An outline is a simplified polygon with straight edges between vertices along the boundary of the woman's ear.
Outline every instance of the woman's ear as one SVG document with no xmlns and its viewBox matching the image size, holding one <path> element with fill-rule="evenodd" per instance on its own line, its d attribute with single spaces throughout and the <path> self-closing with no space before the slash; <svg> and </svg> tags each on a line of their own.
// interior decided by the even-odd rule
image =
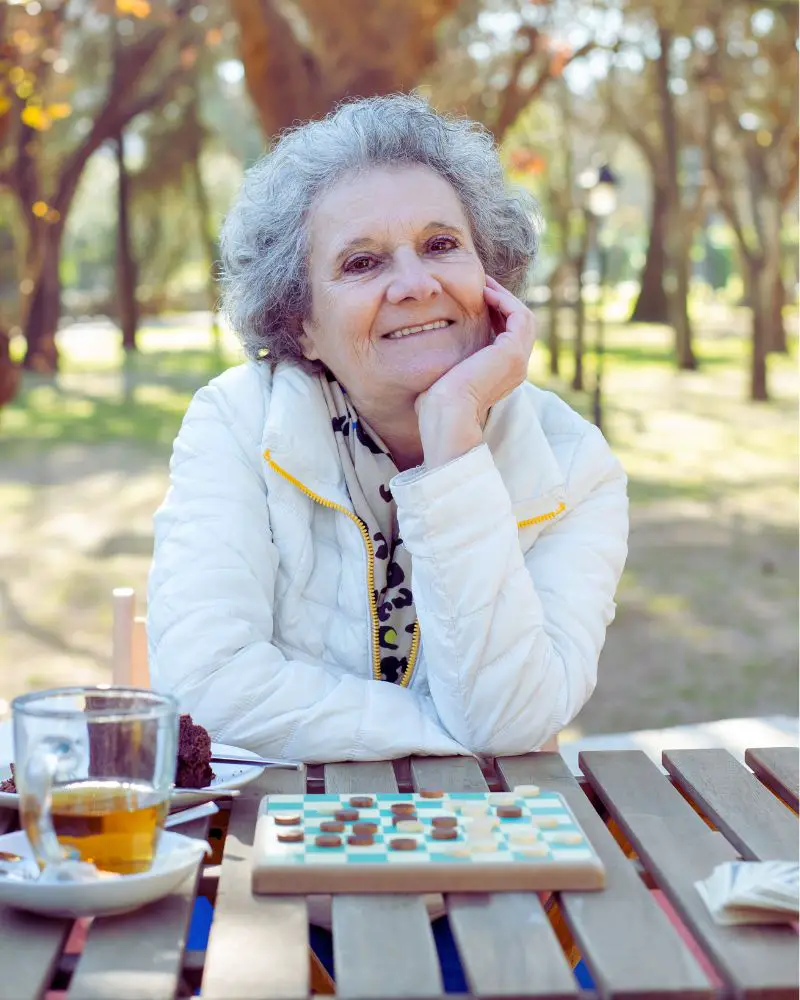
<svg viewBox="0 0 800 1000">
<path fill-rule="evenodd" d="M 308 320 L 303 320 L 300 326 L 299 346 L 303 355 L 307 360 L 312 361 L 320 360 L 320 356 L 317 350 L 313 334 L 313 326 Z"/>
</svg>

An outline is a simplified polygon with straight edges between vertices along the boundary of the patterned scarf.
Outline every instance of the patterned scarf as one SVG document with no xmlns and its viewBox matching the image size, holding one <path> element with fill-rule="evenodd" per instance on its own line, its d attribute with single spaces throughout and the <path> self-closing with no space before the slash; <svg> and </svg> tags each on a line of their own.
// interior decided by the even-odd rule
<svg viewBox="0 0 800 1000">
<path fill-rule="evenodd" d="M 400 684 L 408 663 L 416 617 L 411 590 L 411 559 L 398 533 L 397 509 L 388 484 L 398 470 L 385 445 L 377 434 L 358 416 L 346 392 L 329 372 L 319 377 L 323 395 L 329 411 L 340 460 L 354 511 L 372 540 L 374 551 L 374 593 L 379 623 L 379 638 L 382 680 Z"/>
</svg>

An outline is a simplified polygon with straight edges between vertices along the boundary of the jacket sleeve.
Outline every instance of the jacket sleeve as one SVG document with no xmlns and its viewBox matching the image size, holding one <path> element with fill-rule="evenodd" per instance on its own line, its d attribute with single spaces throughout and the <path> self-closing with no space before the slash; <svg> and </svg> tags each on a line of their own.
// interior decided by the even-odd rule
<svg viewBox="0 0 800 1000">
<path fill-rule="evenodd" d="M 194 396 L 175 443 L 170 468 L 171 485 L 164 503 L 155 516 L 155 549 L 148 591 L 148 642 L 153 687 L 175 693 L 181 705 L 209 730 L 214 740 L 237 745 L 267 756 L 311 762 L 356 759 L 380 759 L 413 753 L 452 754 L 466 751 L 445 732 L 429 696 L 350 675 L 323 663 L 287 659 L 273 643 L 273 607 L 278 554 L 271 535 L 266 484 L 260 470 L 260 443 L 244 441 L 240 427 L 233 427 L 222 392 L 212 384 Z"/>
<path fill-rule="evenodd" d="M 615 611 L 614 596 L 627 554 L 628 512 L 625 474 L 597 429 L 589 425 L 577 447 L 570 471 L 566 514 L 544 530 L 525 554 L 508 493 L 485 443 L 439 469 L 405 472 L 392 481 L 402 537 L 412 556 L 412 582 L 430 688 L 438 714 L 451 734 L 474 754 L 519 754 L 537 749 L 572 720 L 595 688 L 599 655 Z"/>
</svg>

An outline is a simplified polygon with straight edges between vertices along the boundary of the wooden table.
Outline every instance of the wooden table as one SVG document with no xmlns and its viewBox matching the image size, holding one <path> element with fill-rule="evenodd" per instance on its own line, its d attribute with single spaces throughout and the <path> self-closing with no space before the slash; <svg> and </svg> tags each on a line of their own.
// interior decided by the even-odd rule
<svg viewBox="0 0 800 1000">
<path fill-rule="evenodd" d="M 250 891 L 250 859 L 258 801 L 265 792 L 380 792 L 439 786 L 450 791 L 474 791 L 532 783 L 564 794 L 606 864 L 608 885 L 602 892 L 563 892 L 556 898 L 602 997 L 731 997 L 786 998 L 798 996 L 798 936 L 791 927 L 719 927 L 711 920 L 692 884 L 729 859 L 797 859 L 798 751 L 766 748 L 747 751 L 751 771 L 721 749 L 665 752 L 666 777 L 641 751 L 588 752 L 581 757 L 582 780 L 574 778 L 557 753 L 498 759 L 487 772 L 468 758 L 419 758 L 398 762 L 335 764 L 302 772 L 268 771 L 230 806 L 226 832 L 211 830 L 212 845 L 224 837 L 221 864 L 208 866 L 169 897 L 130 916 L 94 920 L 79 954 L 70 954 L 71 921 L 48 921 L 0 907 L 0 1000 L 39 998 L 49 989 L 65 989 L 70 1000 L 128 1000 L 186 995 L 200 986 L 203 997 L 231 1000 L 307 997 L 311 988 L 308 942 L 308 906 L 305 898 L 253 896 Z M 536 893 L 450 895 L 445 902 L 472 996 L 565 997 L 581 995 L 564 954 Z M 436 997 L 443 994 L 442 977 L 427 911 L 420 896 L 339 896 L 331 902 L 337 993 L 351 997 Z M 184 950 L 190 915 L 198 892 L 213 902 L 214 918 L 206 952 Z M 686 925 L 723 984 L 714 986 L 648 887 L 659 886 Z M 207 820 L 190 828 L 194 836 L 208 836 Z M 0 813 L 0 829 L 11 816 Z"/>
</svg>

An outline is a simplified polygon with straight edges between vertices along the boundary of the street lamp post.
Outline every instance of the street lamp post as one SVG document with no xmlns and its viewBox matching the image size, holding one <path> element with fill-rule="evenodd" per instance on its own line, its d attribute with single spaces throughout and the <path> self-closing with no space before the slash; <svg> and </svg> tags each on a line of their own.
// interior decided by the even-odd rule
<svg viewBox="0 0 800 1000">
<path fill-rule="evenodd" d="M 617 203 L 617 179 L 607 164 L 603 164 L 599 167 L 588 171 L 581 175 L 579 182 L 586 192 L 586 210 L 593 222 L 594 237 L 598 258 L 598 277 L 599 293 L 597 307 L 595 346 L 595 376 L 592 401 L 593 419 L 598 429 L 602 430 L 602 384 L 605 348 L 605 326 L 604 322 L 605 288 L 607 273 L 607 249 L 602 239 L 602 226 L 605 219 L 615 211 Z"/>
</svg>

